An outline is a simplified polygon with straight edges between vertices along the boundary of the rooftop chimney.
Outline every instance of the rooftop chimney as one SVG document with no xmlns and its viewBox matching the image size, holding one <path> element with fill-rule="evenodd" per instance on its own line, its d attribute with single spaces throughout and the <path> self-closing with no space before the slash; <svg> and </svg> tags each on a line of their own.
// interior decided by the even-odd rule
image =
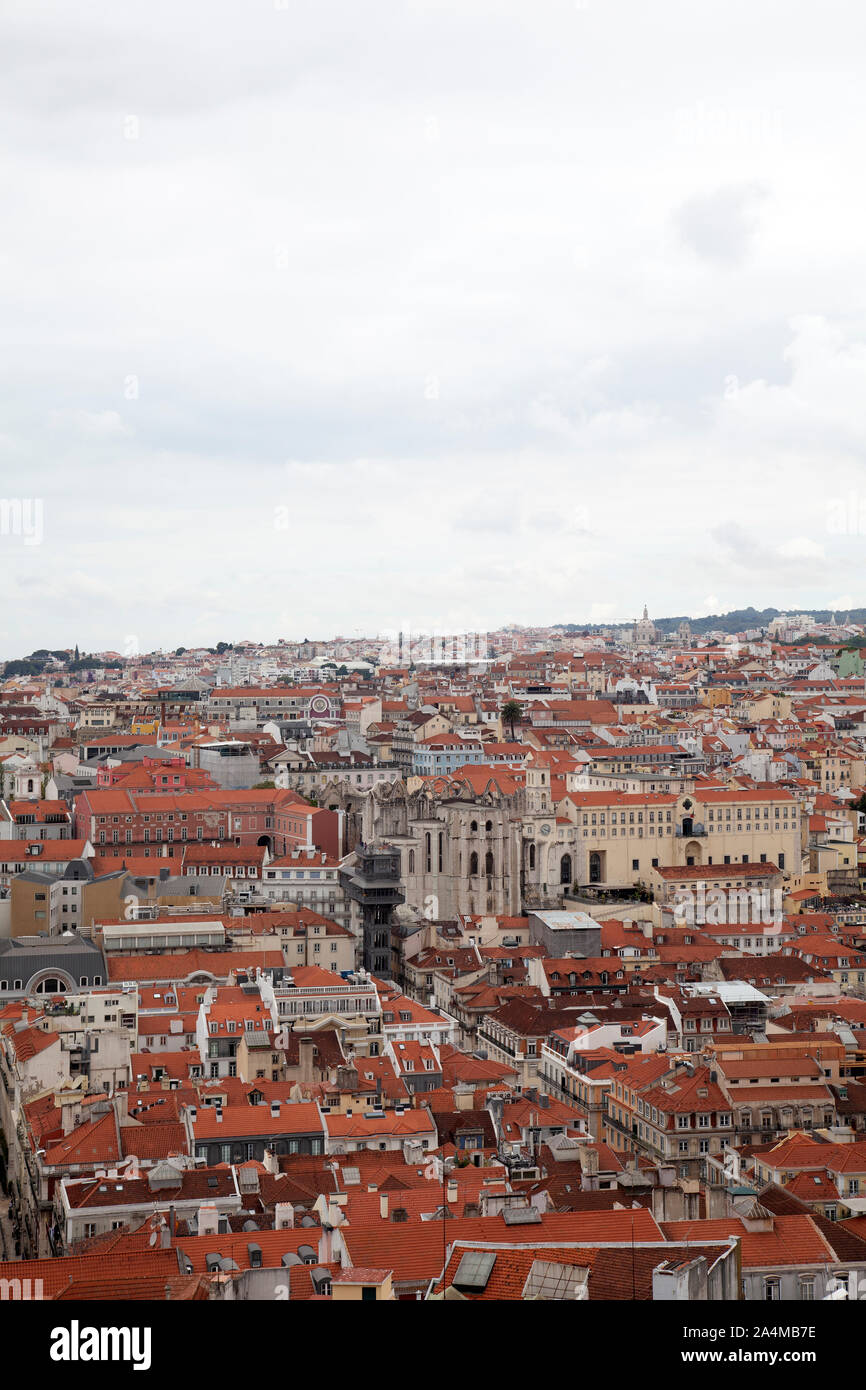
<svg viewBox="0 0 866 1390">
<path fill-rule="evenodd" d="M 198 1219 L 198 1235 L 217 1235 L 219 1230 L 219 1217 L 217 1209 L 214 1203 L 202 1203 L 199 1208 Z"/>
<path fill-rule="evenodd" d="M 387 1220 L 389 1213 L 389 1198 L 387 1193 L 380 1194 L 380 1215 L 383 1220 Z"/>
<path fill-rule="evenodd" d="M 300 1081 L 312 1083 L 314 1078 L 314 1043 L 311 1037 L 301 1037 L 299 1041 L 299 1059 Z"/>
<path fill-rule="evenodd" d="M 281 1202 L 276 1204 L 274 1209 L 276 1230 L 290 1229 L 294 1227 L 294 1208 L 291 1202 Z"/>
</svg>

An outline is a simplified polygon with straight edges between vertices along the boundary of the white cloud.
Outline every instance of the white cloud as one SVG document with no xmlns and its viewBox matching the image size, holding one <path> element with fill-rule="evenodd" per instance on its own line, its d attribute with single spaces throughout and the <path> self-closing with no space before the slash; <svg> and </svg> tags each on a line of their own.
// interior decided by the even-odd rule
<svg viewBox="0 0 866 1390">
<path fill-rule="evenodd" d="M 99 411 L 89 411 L 82 409 L 53 410 L 49 415 L 49 426 L 55 430 L 96 440 L 100 438 L 115 438 L 129 433 L 118 412 L 109 410 Z"/>
<path fill-rule="evenodd" d="M 808 537 L 800 536 L 784 542 L 777 547 L 777 554 L 787 559 L 824 559 L 824 553 L 823 546 Z"/>
</svg>

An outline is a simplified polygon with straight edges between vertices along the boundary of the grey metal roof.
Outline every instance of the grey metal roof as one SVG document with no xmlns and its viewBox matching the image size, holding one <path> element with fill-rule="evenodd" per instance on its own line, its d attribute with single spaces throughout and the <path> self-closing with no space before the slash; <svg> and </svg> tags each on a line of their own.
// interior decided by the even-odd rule
<svg viewBox="0 0 866 1390">
<path fill-rule="evenodd" d="M 46 971 L 66 973 L 76 984 L 83 976 L 90 980 L 97 974 L 107 983 L 107 969 L 102 951 L 92 943 L 76 933 L 67 933 L 61 936 L 23 937 L 0 940 L 0 978 L 9 980 L 10 985 L 15 978 L 23 981 L 23 992 L 27 992 L 34 977 Z"/>
<path fill-rule="evenodd" d="M 51 873 L 36 867 L 24 870 L 15 876 L 15 882 L 21 882 L 45 885 L 51 885 L 62 882 L 88 882 L 93 881 L 95 877 L 92 866 L 88 860 L 76 858 L 70 860 L 62 873 Z M 116 876 L 120 871 L 113 871 L 100 876 L 100 881 Z M 39 861 L 34 861 L 35 866 Z"/>
</svg>

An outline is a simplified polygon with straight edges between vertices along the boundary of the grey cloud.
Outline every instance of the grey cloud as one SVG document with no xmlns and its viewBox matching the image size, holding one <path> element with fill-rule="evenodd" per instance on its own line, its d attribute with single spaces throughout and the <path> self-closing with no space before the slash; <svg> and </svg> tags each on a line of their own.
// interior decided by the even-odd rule
<svg viewBox="0 0 866 1390">
<path fill-rule="evenodd" d="M 695 196 L 684 203 L 676 212 L 675 221 L 683 240 L 703 259 L 727 265 L 738 265 L 746 258 L 755 231 L 760 204 L 767 196 L 767 190 L 757 185 L 745 185 L 721 188 L 711 194 Z"/>
<path fill-rule="evenodd" d="M 708 48 L 703 7 L 676 0 L 675 44 L 640 0 L 554 6 L 542 21 L 517 0 L 291 3 L 189 0 L 189 4 L 6 0 L 0 66 L 4 222 L 0 261 L 0 495 L 44 498 L 47 542 L 32 553 L 0 543 L 2 657 L 45 644 L 120 648 L 126 631 L 156 645 L 391 627 L 425 612 L 463 614 L 476 626 L 585 618 L 603 600 L 609 618 L 695 609 L 713 591 L 734 606 L 775 601 L 775 585 L 814 587 L 791 601 L 811 605 L 862 584 L 857 537 L 835 544 L 832 568 L 813 550 L 815 478 L 829 479 L 840 497 L 859 485 L 865 321 L 852 310 L 850 289 L 863 263 L 859 194 L 826 153 L 856 161 L 861 130 L 837 102 L 860 82 L 859 50 L 834 44 L 830 28 L 729 0 Z M 746 146 L 671 144 L 671 110 L 719 106 L 734 67 L 745 91 L 772 85 L 772 106 L 785 112 L 783 140 Z M 802 246 L 826 236 L 825 207 L 834 207 L 833 255 L 804 265 Z M 789 325 L 803 305 L 828 331 Z M 289 530 L 272 525 L 278 504 L 290 507 Z M 812 72 L 811 102 L 801 100 L 804 65 Z M 141 383 L 136 400 L 123 394 L 131 374 Z M 722 528 L 716 544 L 704 545 L 707 524 Z M 695 549 L 697 564 L 670 564 Z M 746 535 L 723 529 L 732 514 Z"/>
</svg>

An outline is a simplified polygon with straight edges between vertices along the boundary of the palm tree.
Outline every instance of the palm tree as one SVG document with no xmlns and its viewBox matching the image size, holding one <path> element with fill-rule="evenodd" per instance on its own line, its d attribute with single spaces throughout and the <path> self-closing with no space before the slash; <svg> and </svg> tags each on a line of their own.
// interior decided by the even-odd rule
<svg viewBox="0 0 866 1390">
<path fill-rule="evenodd" d="M 522 705 L 517 701 L 512 699 L 507 701 L 503 706 L 501 712 L 501 716 L 504 721 L 510 725 L 512 741 L 514 741 L 515 735 L 515 725 L 522 720 Z"/>
</svg>

